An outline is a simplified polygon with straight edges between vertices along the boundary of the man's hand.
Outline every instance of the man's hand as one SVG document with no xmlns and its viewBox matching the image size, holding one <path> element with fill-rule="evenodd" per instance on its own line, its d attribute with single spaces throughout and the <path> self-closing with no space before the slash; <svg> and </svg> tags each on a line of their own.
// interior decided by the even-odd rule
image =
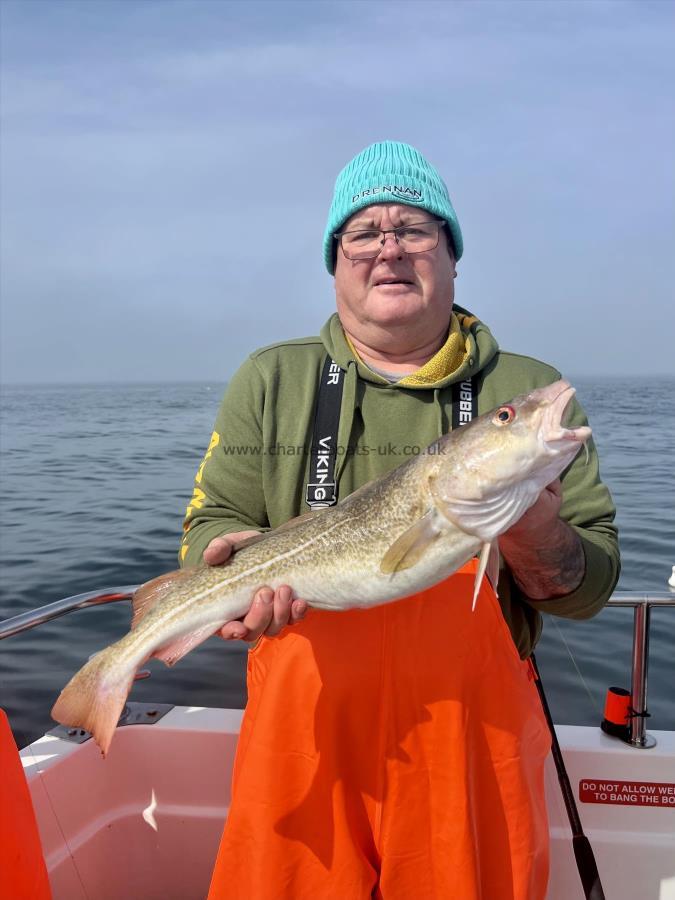
<svg viewBox="0 0 675 900">
<path fill-rule="evenodd" d="M 556 480 L 545 487 L 534 504 L 523 515 L 500 539 L 500 544 L 504 537 L 520 543 L 525 542 L 542 531 L 548 531 L 558 518 L 562 502 L 562 488 L 560 480 Z"/>
<path fill-rule="evenodd" d="M 242 639 L 248 642 L 256 642 L 263 633 L 269 636 L 275 636 L 287 625 L 292 625 L 302 620 L 307 612 L 307 603 L 303 600 L 292 598 L 292 589 L 284 584 L 275 591 L 268 587 L 262 587 L 257 590 L 248 613 L 242 619 L 228 622 L 216 633 L 225 639 Z M 258 534 L 256 531 L 245 531 L 214 538 L 205 549 L 203 556 L 205 562 L 212 566 L 224 564 L 232 554 L 234 545 L 238 542 Z"/>
<path fill-rule="evenodd" d="M 542 491 L 534 505 L 509 529 L 499 539 L 500 550 L 518 585 L 527 597 L 533 600 L 545 600 L 566 595 L 576 589 L 582 581 L 585 571 L 585 559 L 581 541 L 577 533 L 559 517 L 562 500 L 561 480 L 557 479 Z"/>
</svg>

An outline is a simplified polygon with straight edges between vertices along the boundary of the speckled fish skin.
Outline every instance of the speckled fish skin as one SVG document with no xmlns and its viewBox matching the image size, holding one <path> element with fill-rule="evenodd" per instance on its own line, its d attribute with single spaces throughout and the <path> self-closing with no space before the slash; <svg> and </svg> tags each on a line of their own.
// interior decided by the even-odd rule
<svg viewBox="0 0 675 900">
<path fill-rule="evenodd" d="M 413 594 L 445 579 L 512 525 L 572 460 L 590 434 L 590 428 L 564 429 L 560 419 L 575 390 L 563 381 L 521 396 L 438 440 L 425 451 L 331 507 L 286 528 L 271 532 L 240 550 L 224 566 L 187 569 L 161 577 L 138 591 L 133 628 L 126 636 L 92 658 L 65 688 L 51 713 L 58 722 L 91 730 L 105 755 L 137 667 L 153 655 L 171 665 L 229 621 L 247 613 L 256 590 L 263 585 L 275 588 L 287 583 L 313 607 L 334 611 L 385 603 Z"/>
</svg>

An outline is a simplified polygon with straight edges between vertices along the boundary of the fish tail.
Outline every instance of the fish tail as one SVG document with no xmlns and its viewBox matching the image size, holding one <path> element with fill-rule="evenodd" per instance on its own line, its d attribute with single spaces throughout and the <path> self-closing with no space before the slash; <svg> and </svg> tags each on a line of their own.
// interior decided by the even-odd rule
<svg viewBox="0 0 675 900">
<path fill-rule="evenodd" d="M 51 711 L 52 717 L 61 724 L 84 729 L 91 733 L 105 758 L 109 748 L 127 697 L 133 682 L 136 665 L 120 666 L 116 654 L 111 647 L 97 654 L 74 676 L 62 691 Z"/>
</svg>

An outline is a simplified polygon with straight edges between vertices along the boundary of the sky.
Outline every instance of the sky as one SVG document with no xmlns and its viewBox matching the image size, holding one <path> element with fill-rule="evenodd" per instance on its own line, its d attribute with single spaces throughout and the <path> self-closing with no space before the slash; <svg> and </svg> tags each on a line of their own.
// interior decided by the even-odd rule
<svg viewBox="0 0 675 900">
<path fill-rule="evenodd" d="M 487 322 L 502 348 L 544 359 L 568 375 L 675 375 L 675 2 L 471 1 L 467 2 L 229 2 L 214 0 L 0 0 L 0 378 L 4 383 L 59 382 L 227 380 L 251 350 L 276 341 L 316 333 L 334 309 L 333 282 L 322 263 L 322 238 L 336 174 L 352 157 L 374 140 L 402 140 L 418 148 L 445 179 L 465 237 L 455 300 Z"/>
</svg>

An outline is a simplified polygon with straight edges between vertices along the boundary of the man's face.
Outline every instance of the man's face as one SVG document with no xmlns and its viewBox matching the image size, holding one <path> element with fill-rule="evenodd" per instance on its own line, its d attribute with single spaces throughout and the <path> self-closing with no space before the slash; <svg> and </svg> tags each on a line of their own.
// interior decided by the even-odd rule
<svg viewBox="0 0 675 900">
<path fill-rule="evenodd" d="M 455 264 L 444 234 L 440 234 L 437 247 L 433 250 L 412 254 L 404 253 L 390 233 L 377 257 L 363 260 L 348 260 L 338 246 L 335 273 L 337 309 L 343 325 L 349 333 L 358 334 L 364 327 L 384 329 L 404 325 L 420 324 L 424 321 L 429 325 L 447 322 L 454 297 Z M 379 204 L 367 207 L 354 215 L 342 226 L 341 231 L 371 228 L 385 230 L 408 224 L 434 220 L 434 216 L 426 211 L 403 204 Z"/>
</svg>

